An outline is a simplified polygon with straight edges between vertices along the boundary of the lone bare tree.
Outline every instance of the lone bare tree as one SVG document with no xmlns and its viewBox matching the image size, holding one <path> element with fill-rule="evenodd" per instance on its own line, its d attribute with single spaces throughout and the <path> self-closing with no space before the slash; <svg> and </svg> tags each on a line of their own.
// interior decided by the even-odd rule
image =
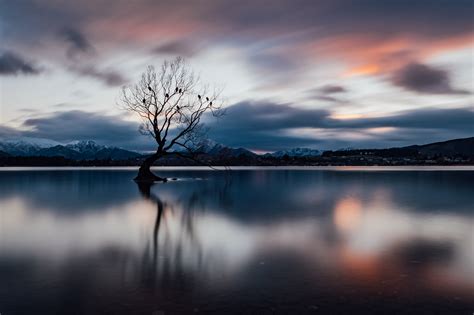
<svg viewBox="0 0 474 315">
<path fill-rule="evenodd" d="M 209 87 L 201 83 L 200 79 L 186 64 L 183 58 L 179 57 L 171 61 L 165 61 L 158 73 L 152 65 L 143 73 L 141 79 L 138 83 L 123 88 L 120 103 L 125 109 L 139 116 L 141 123 L 139 131 L 143 134 L 151 136 L 156 142 L 157 148 L 155 152 L 144 160 L 135 179 L 136 181 L 149 182 L 167 180 L 157 176 L 151 172 L 150 168 L 159 158 L 171 154 L 175 154 L 186 157 L 191 157 L 196 144 L 206 131 L 202 122 L 203 114 L 208 113 L 216 117 L 223 115 L 222 104 L 217 100 L 221 92 L 215 89 L 211 92 Z"/>
</svg>

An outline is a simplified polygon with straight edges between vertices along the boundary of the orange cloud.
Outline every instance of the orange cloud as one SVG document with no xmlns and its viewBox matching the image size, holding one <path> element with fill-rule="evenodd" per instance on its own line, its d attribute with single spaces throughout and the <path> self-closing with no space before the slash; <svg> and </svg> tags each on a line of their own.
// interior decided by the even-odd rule
<svg viewBox="0 0 474 315">
<path fill-rule="evenodd" d="M 347 66 L 342 76 L 363 75 L 372 75 L 391 72 L 412 61 L 422 61 L 434 55 L 450 51 L 467 47 L 474 46 L 472 34 L 464 34 L 454 37 L 444 38 L 437 40 L 430 40 L 408 36 L 400 35 L 396 37 L 389 37 L 385 39 L 371 37 L 353 36 L 341 36 L 319 40 L 307 44 L 303 51 L 313 57 L 315 56 L 331 59 L 337 59 L 343 61 Z"/>
</svg>

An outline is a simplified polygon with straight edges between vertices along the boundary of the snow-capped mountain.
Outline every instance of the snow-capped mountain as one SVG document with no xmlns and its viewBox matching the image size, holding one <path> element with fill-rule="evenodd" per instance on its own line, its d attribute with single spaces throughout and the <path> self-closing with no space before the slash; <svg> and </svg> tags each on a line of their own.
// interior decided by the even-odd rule
<svg viewBox="0 0 474 315">
<path fill-rule="evenodd" d="M 49 139 L 38 138 L 22 137 L 23 138 L 4 140 L 6 141 L 0 141 L 0 151 L 6 152 L 14 156 L 28 156 L 35 155 L 39 151 L 44 148 L 60 145 L 60 143 Z"/>
<path fill-rule="evenodd" d="M 85 140 L 87 141 L 74 141 L 69 143 L 64 146 L 68 148 L 75 151 L 81 153 L 95 153 L 105 148 L 106 148 L 106 146 L 98 145 L 95 141 L 89 140 Z"/>
<path fill-rule="evenodd" d="M 37 144 L 29 142 L 22 140 L 18 141 L 8 141 L 0 142 L 0 151 L 2 151 L 14 156 L 23 156 L 34 155 L 43 148 Z"/>
<path fill-rule="evenodd" d="M 265 155 L 280 158 L 284 157 L 286 155 L 290 157 L 301 157 L 320 156 L 323 152 L 315 149 L 305 148 L 293 148 L 295 149 L 277 151 L 273 153 L 267 154 Z"/>
<path fill-rule="evenodd" d="M 121 159 L 136 158 L 141 156 L 141 154 L 115 147 L 109 147 L 97 144 L 97 143 L 91 140 L 85 141 L 75 141 L 65 145 L 59 143 L 54 141 L 48 141 L 44 139 L 40 139 L 43 141 L 38 141 L 35 139 L 22 139 L 17 141 L 13 140 L 0 142 L 0 150 L 12 156 L 45 156 L 49 157 L 58 156 L 64 157 L 69 159 L 80 160 L 107 159 Z"/>
</svg>

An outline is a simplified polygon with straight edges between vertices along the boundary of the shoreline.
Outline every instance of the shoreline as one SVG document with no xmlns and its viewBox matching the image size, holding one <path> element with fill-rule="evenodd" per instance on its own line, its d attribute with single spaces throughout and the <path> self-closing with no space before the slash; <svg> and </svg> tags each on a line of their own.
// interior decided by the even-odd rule
<svg viewBox="0 0 474 315">
<path fill-rule="evenodd" d="M 305 170 L 309 171 L 313 170 L 344 171 L 474 171 L 474 165 L 419 165 L 397 166 L 385 166 L 381 165 L 363 166 L 293 166 L 288 166 L 215 166 L 213 170 L 207 166 L 153 166 L 152 169 L 159 171 L 187 170 L 192 171 L 210 171 L 255 170 Z M 43 171 L 80 170 L 138 170 L 139 166 L 0 166 L 0 172 L 5 171 L 18 171 L 39 170 Z"/>
</svg>

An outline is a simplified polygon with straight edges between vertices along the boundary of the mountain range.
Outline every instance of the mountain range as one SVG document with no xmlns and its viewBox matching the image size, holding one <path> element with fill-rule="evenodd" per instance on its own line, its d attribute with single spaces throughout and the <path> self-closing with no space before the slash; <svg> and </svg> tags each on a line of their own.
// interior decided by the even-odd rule
<svg viewBox="0 0 474 315">
<path fill-rule="evenodd" d="M 140 153 L 116 147 L 111 147 L 97 144 L 96 142 L 91 140 L 85 141 L 76 141 L 66 144 L 60 144 L 53 141 L 46 141 L 43 139 L 38 140 L 34 139 L 24 139 L 15 141 L 6 141 L 0 142 L 0 157 L 15 156 L 28 157 L 62 157 L 73 160 L 125 160 L 143 157 L 145 154 Z M 252 157 L 256 157 L 256 154 L 243 148 L 232 148 L 208 139 L 200 142 L 192 149 L 200 155 L 205 155 L 220 158 L 234 158 L 243 156 Z"/>
<path fill-rule="evenodd" d="M 208 139 L 200 142 L 192 148 L 201 157 L 217 160 L 236 159 L 245 159 L 250 160 L 263 158 L 270 159 L 281 159 L 285 157 L 294 158 L 315 158 L 323 156 L 343 156 L 365 154 L 369 152 L 373 155 L 379 154 L 383 151 L 385 155 L 405 153 L 406 151 L 425 156 L 454 156 L 458 155 L 474 158 L 474 137 L 462 139 L 458 139 L 422 145 L 414 145 L 400 148 L 380 149 L 367 149 L 363 150 L 351 149 L 332 151 L 323 151 L 307 148 L 297 148 L 258 155 L 244 148 L 232 148 Z M 0 157 L 62 157 L 67 159 L 79 161 L 88 160 L 120 160 L 139 159 L 147 154 L 144 154 L 116 147 L 100 145 L 91 140 L 85 141 L 76 141 L 65 144 L 61 144 L 54 141 L 42 139 L 23 139 L 15 141 L 0 141 Z"/>
<path fill-rule="evenodd" d="M 3 155 L 16 156 L 36 156 L 49 157 L 58 156 L 73 160 L 104 160 L 108 159 L 117 160 L 121 160 L 141 157 L 142 155 L 138 153 L 116 147 L 110 147 L 98 144 L 92 140 L 84 141 L 76 141 L 64 145 L 52 142 L 47 143 L 31 140 L 21 140 L 17 141 L 8 141 L 0 142 L 0 152 L 3 152 Z"/>
</svg>

